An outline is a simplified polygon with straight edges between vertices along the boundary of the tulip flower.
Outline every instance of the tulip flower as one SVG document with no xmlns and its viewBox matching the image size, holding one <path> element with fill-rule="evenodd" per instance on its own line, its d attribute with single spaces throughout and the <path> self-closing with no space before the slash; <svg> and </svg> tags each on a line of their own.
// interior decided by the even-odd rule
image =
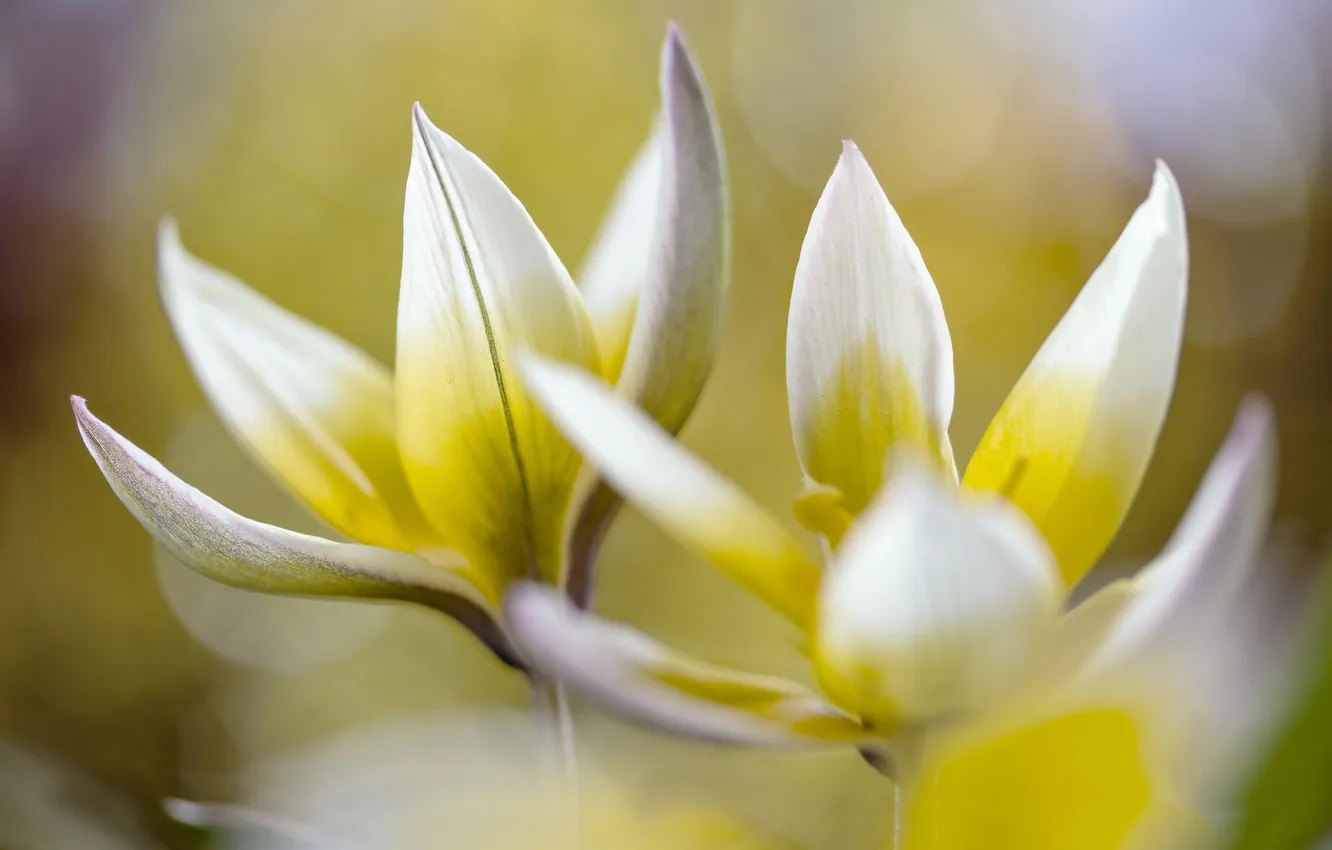
<svg viewBox="0 0 1332 850">
<path fill-rule="evenodd" d="M 614 500 L 590 477 L 574 503 L 581 460 L 538 409 L 515 373 L 514 356 L 522 348 L 600 374 L 668 431 L 677 431 L 689 416 L 715 357 L 729 274 L 729 230 L 725 164 L 716 116 L 702 75 L 680 32 L 672 26 L 663 46 L 660 77 L 662 107 L 650 138 L 627 173 L 590 256 L 581 291 L 518 200 L 483 162 L 413 109 L 411 163 L 407 178 L 396 365 L 391 371 L 348 342 L 284 309 L 184 249 L 173 222 L 164 222 L 159 239 L 160 288 L 165 311 L 202 388 L 233 435 L 258 462 L 347 542 L 288 531 L 238 515 L 190 486 L 94 416 L 81 398 L 73 399 L 78 428 L 108 481 L 142 525 L 188 567 L 226 584 L 269 593 L 406 600 L 437 608 L 470 628 L 505 660 L 517 663 L 498 608 L 505 587 L 520 578 L 560 585 L 587 584 L 591 559 L 586 553 L 574 563 L 585 575 L 569 576 L 566 541 L 575 527 L 594 542 L 614 511 Z"/>
<path fill-rule="evenodd" d="M 996 703 L 1028 678 L 1057 628 L 1067 594 L 1116 532 L 1143 477 L 1172 393 L 1182 334 L 1187 272 L 1183 207 L 1175 180 L 1160 164 L 1150 194 L 1032 362 L 995 418 L 958 485 L 947 429 L 953 402 L 952 353 L 941 302 L 919 253 L 857 148 L 849 143 L 814 213 L 798 264 L 788 327 L 787 379 L 792 426 L 806 487 L 794 506 L 799 519 L 822 536 L 828 556 L 823 566 L 777 521 L 587 371 L 533 353 L 522 360 L 525 383 L 558 427 L 619 493 L 681 541 L 785 615 L 803 634 L 821 691 L 689 660 L 636 632 L 581 616 L 538 588 L 515 588 L 506 605 L 525 654 L 537 666 L 636 718 L 702 737 L 766 746 L 887 739 L 896 745 Z M 1126 593 L 1118 587 L 1088 610 L 1115 612 Z"/>
<path fill-rule="evenodd" d="M 932 614 L 960 612 L 954 600 L 916 596 L 925 613 L 906 612 L 903 602 L 886 605 L 876 626 L 892 646 L 895 628 L 920 642 L 915 657 L 866 657 L 863 668 L 875 683 L 896 675 L 930 681 L 958 672 L 955 656 L 993 666 L 979 672 L 983 680 L 1008 671 L 1012 687 L 993 690 L 987 703 L 914 727 L 863 710 L 824 684 L 825 696 L 783 679 L 724 668 L 690 659 L 637 631 L 600 620 L 534 585 L 515 585 L 505 603 L 519 647 L 533 665 L 630 720 L 689 737 L 752 746 L 789 748 L 854 745 L 896 779 L 898 833 L 885 846 L 937 850 L 982 846 L 1010 848 L 1140 848 L 1215 838 L 1225 826 L 1209 818 L 1280 707 L 1282 665 L 1264 656 L 1262 682 L 1254 679 L 1255 647 L 1271 646 L 1253 627 L 1248 592 L 1264 545 L 1275 489 L 1273 423 L 1266 402 L 1254 398 L 1246 403 L 1178 528 L 1162 554 L 1134 577 L 1113 583 L 1049 624 L 1042 641 L 1028 643 L 1025 669 L 996 660 L 1018 641 L 996 629 L 990 637 L 1002 647 L 973 647 L 964 641 L 989 625 L 949 621 L 944 635 L 918 626 Z M 888 533 L 853 528 L 838 556 L 866 536 Z M 977 548 L 968 563 L 937 561 L 929 567 L 984 567 Z M 866 569 L 856 561 L 830 565 L 833 571 Z M 935 529 L 941 537 L 962 531 L 942 524 Z M 857 604 L 869 609 L 882 598 L 869 595 Z M 894 553 L 906 557 L 926 551 L 908 546 Z"/>
</svg>

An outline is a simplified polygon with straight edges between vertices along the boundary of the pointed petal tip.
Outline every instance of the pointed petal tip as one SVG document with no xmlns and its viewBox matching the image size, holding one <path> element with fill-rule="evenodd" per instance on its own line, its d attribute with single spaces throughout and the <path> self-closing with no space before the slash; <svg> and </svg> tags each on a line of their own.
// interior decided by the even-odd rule
<svg viewBox="0 0 1332 850">
<path fill-rule="evenodd" d="M 836 166 L 834 170 L 834 178 L 854 176 L 862 179 L 867 175 L 873 179 L 877 186 L 877 180 L 867 160 L 862 151 L 852 139 L 844 139 L 842 143 L 842 149 Z"/>
<path fill-rule="evenodd" d="M 434 147 L 439 146 L 443 151 L 452 152 L 458 150 L 468 150 L 452 136 L 443 130 L 431 120 L 422 104 L 418 101 L 413 104 L 412 112 L 413 138 L 422 144 Z"/>
<path fill-rule="evenodd" d="M 431 121 L 420 101 L 414 101 L 412 109 L 413 138 L 424 140 L 431 133 L 438 133 L 442 132 Z"/>
<path fill-rule="evenodd" d="M 164 215 L 159 219 L 157 232 L 158 236 L 159 244 L 173 243 L 179 246 L 180 242 L 178 222 L 173 215 Z"/>
<path fill-rule="evenodd" d="M 1167 204 L 1172 224 L 1177 224 L 1182 228 L 1184 217 L 1184 207 L 1182 195 L 1177 179 L 1163 159 L 1156 159 L 1152 183 L 1148 198 L 1148 202 L 1156 201 Z"/>
<path fill-rule="evenodd" d="M 678 63 L 683 60 L 683 64 L 691 64 L 692 52 L 688 39 L 678 21 L 672 19 L 667 22 L 667 31 L 663 42 L 662 55 L 663 70 L 668 64 Z"/>
<path fill-rule="evenodd" d="M 99 441 L 94 437 L 95 433 L 109 433 L 115 438 L 119 438 L 118 434 L 92 413 L 85 398 L 77 395 L 71 395 L 70 400 L 77 426 L 89 449 L 94 450 L 94 443 Z"/>
<path fill-rule="evenodd" d="M 1157 158 L 1154 162 L 1154 181 L 1167 180 L 1171 182 L 1176 182 L 1173 173 L 1163 158 Z"/>
<path fill-rule="evenodd" d="M 1269 427 L 1275 418 L 1272 404 L 1263 392 L 1253 391 L 1246 394 L 1242 400 L 1239 407 L 1237 417 L 1261 427 Z"/>
<path fill-rule="evenodd" d="M 86 446 L 91 450 L 89 430 L 97 420 L 89 410 L 86 399 L 77 395 L 70 395 L 70 401 L 75 420 L 76 427 Z"/>
<path fill-rule="evenodd" d="M 702 74 L 684 32 L 674 20 L 668 23 L 666 36 L 663 42 L 660 61 L 660 87 L 664 104 L 671 102 L 671 91 L 682 86 L 688 89 L 701 89 Z"/>
<path fill-rule="evenodd" d="M 1231 430 L 1231 440 L 1238 444 L 1246 455 L 1252 454 L 1260 445 L 1273 439 L 1275 417 L 1270 401 L 1263 394 L 1255 392 L 1246 395 L 1239 405 Z"/>
<path fill-rule="evenodd" d="M 182 256 L 189 256 L 181 240 L 178 225 L 174 217 L 164 216 L 158 222 L 156 253 L 159 270 L 159 283 L 165 282 L 165 275 L 161 274 L 161 270 L 170 259 Z"/>
<path fill-rule="evenodd" d="M 90 438 L 90 430 L 101 427 L 105 427 L 96 416 L 92 414 L 84 397 L 76 395 L 70 395 L 70 401 L 78 430 L 86 443 Z"/>
<path fill-rule="evenodd" d="M 168 289 L 189 287 L 197 283 L 195 276 L 185 272 L 193 265 L 201 266 L 205 265 L 187 249 L 181 239 L 178 225 L 175 217 L 163 216 L 158 225 L 156 252 L 157 274 L 157 287 L 160 296 L 169 297 Z"/>
</svg>

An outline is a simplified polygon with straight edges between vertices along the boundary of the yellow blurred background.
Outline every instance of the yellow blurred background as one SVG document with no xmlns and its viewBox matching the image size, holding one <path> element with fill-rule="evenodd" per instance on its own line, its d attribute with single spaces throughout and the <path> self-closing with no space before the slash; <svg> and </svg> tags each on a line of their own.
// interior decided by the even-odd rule
<svg viewBox="0 0 1332 850">
<path fill-rule="evenodd" d="M 246 460 L 201 397 L 156 302 L 153 251 L 158 218 L 175 215 L 188 248 L 391 364 L 412 101 L 488 163 L 520 198 L 569 268 L 576 269 L 618 178 L 651 125 L 659 43 L 671 18 L 688 33 L 718 103 L 733 191 L 734 275 L 722 354 L 684 442 L 783 515 L 800 483 L 785 410 L 785 313 L 804 228 L 846 137 L 859 143 L 920 248 L 941 292 L 956 351 L 957 399 L 951 439 L 964 460 L 1009 388 L 1145 195 L 1157 156 L 1175 169 L 1188 207 L 1192 267 L 1186 343 L 1169 419 L 1139 500 L 1101 569 L 1130 568 L 1155 551 L 1170 532 L 1245 392 L 1262 389 L 1275 401 L 1282 445 L 1280 519 L 1311 546 L 1323 542 L 1332 502 L 1332 157 L 1332 7 L 1317 0 L 651 0 L 11 0 L 0 4 L 0 807 L 60 831 L 83 819 L 132 846 L 198 847 L 198 836 L 160 813 L 162 797 L 236 799 L 256 763 L 362 727 L 461 706 L 523 705 L 523 688 L 453 623 L 410 609 L 267 599 L 207 584 L 165 556 L 112 495 L 77 437 L 67 402 L 71 393 L 187 480 L 244 515 L 313 532 L 319 526 Z M 603 557 L 599 609 L 710 659 L 807 677 L 778 619 L 630 511 L 615 527 Z M 648 737 L 596 723 L 617 748 L 674 772 L 805 842 L 845 846 L 889 805 L 879 779 L 851 756 L 802 761 L 681 746 L 669 752 Z M 53 837 L 42 847 L 123 846 Z"/>
</svg>

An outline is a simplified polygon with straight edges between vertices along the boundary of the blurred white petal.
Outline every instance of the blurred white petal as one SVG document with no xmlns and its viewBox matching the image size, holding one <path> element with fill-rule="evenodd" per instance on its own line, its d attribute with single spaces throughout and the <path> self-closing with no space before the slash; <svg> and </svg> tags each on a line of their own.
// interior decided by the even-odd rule
<svg viewBox="0 0 1332 850">
<path fill-rule="evenodd" d="M 0 845 L 9 848 L 69 848 L 73 850 L 149 850 L 160 846 L 139 828 L 135 810 L 129 799 L 122 798 L 95 784 L 92 778 L 79 773 L 55 759 L 24 750 L 0 740 Z"/>
<path fill-rule="evenodd" d="M 1066 583 L 1071 586 L 1094 564 L 1119 528 L 1146 471 L 1172 395 L 1181 344 L 1187 288 L 1187 247 L 1183 204 L 1175 180 L 1164 164 L 1159 162 L 1149 197 L 1135 212 L 1125 230 L 1031 362 L 987 430 L 967 468 L 963 483 L 972 488 L 1002 492 L 1029 515 L 1053 549 Z"/>
<path fill-rule="evenodd" d="M 406 482 L 397 450 L 392 376 L 387 369 L 344 340 L 269 301 L 231 275 L 194 257 L 182 246 L 174 221 L 161 224 L 158 249 L 161 299 L 177 337 L 205 393 L 236 438 L 280 480 L 332 527 L 365 544 L 405 549 L 437 543 L 437 537 L 422 516 Z"/>
<path fill-rule="evenodd" d="M 536 357 L 522 357 L 522 373 L 529 389 L 560 429 L 615 490 L 678 539 L 803 628 L 812 623 L 820 570 L 785 528 L 735 486 L 671 439 L 670 435 L 642 411 L 614 395 L 610 388 L 588 373 Z"/>
<path fill-rule="evenodd" d="M 563 682 L 627 719 L 676 734 L 710 741 L 772 747 L 805 747 L 844 743 L 870 737 L 858 723 L 810 691 L 785 680 L 755 675 L 701 663 L 672 651 L 642 633 L 577 611 L 562 594 L 534 583 L 515 586 L 505 598 L 504 611 L 520 653 L 532 667 Z"/>
<path fill-rule="evenodd" d="M 1276 453 L 1273 416 L 1267 401 L 1257 396 L 1245 400 L 1225 442 L 1218 452 L 1184 516 L 1162 554 L 1134 579 L 1135 596 L 1117 619 L 1093 663 L 1097 665 L 1121 663 L 1136 656 L 1140 659 L 1175 649 L 1200 650 L 1198 630 L 1224 629 L 1227 617 L 1235 612 L 1241 593 L 1261 557 L 1274 502 Z"/>
<path fill-rule="evenodd" d="M 393 607 L 327 599 L 304 599 L 260 594 L 225 585 L 203 576 L 181 564 L 163 545 L 156 545 L 153 559 L 162 593 L 171 610 L 195 638 L 220 655 L 237 664 L 286 676 L 317 670 L 348 655 L 384 633 L 394 615 Z M 269 481 L 253 465 L 242 462 L 241 454 L 213 414 L 201 407 L 181 421 L 161 454 L 161 463 L 183 479 L 193 482 L 224 504 L 233 505 L 252 516 L 263 516 L 281 527 L 304 531 L 317 529 L 318 523 Z"/>
<path fill-rule="evenodd" d="M 906 464 L 845 538 L 820 594 L 816 655 L 821 684 L 838 704 L 889 731 L 900 723 L 924 722 L 978 708 L 1015 686 L 1053 627 L 1061 597 L 1058 576 L 1046 546 L 1021 513 L 1001 499 L 964 499 L 925 469 Z"/>
<path fill-rule="evenodd" d="M 685 761 L 694 768 L 682 779 L 663 781 L 653 741 L 630 730 L 616 729 L 592 716 L 580 724 L 577 789 L 567 787 L 562 771 L 543 770 L 547 741 L 528 713 L 492 709 L 482 712 L 455 712 L 361 728 L 310 750 L 267 762 L 251 771 L 245 817 L 283 829 L 289 836 L 236 831 L 224 847 L 306 850 L 290 833 L 318 835 L 324 842 L 314 846 L 353 850 L 438 850 L 444 843 L 452 850 L 510 850 L 519 846 L 555 850 L 763 850 L 789 846 L 769 838 L 732 807 L 718 803 L 714 796 L 725 785 L 696 769 L 712 761 L 700 747 Z M 757 771 L 758 793 L 785 790 Z M 715 769 L 759 755 L 731 752 Z M 668 752 L 685 750 L 677 740 Z M 781 797 L 786 809 L 791 809 L 791 797 Z"/>
<path fill-rule="evenodd" d="M 802 248 L 792 292 L 787 341 L 787 382 L 791 421 L 798 456 L 809 480 L 841 490 L 853 515 L 864 509 L 884 480 L 885 466 L 894 447 L 911 446 L 955 477 L 947 430 L 953 407 L 952 349 L 939 295 L 916 246 L 887 199 L 859 149 L 848 141 L 814 213 Z"/>
</svg>

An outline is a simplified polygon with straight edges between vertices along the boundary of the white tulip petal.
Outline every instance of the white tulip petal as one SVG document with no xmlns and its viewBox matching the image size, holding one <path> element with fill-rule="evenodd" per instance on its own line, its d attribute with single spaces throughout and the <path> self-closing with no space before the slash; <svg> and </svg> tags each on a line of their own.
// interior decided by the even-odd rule
<svg viewBox="0 0 1332 850">
<path fill-rule="evenodd" d="M 472 582 L 467 566 L 445 567 L 405 552 L 356 544 L 340 543 L 271 526 L 238 515 L 173 475 L 161 464 L 91 414 L 82 398 L 71 399 L 78 427 L 86 445 L 119 498 L 149 532 L 181 562 L 205 576 L 230 585 L 260 592 L 291 595 L 389 599 L 413 602 L 434 608 L 464 623 L 504 659 L 512 659 L 507 640 L 488 601 Z"/>
<path fill-rule="evenodd" d="M 845 539 L 821 589 L 815 651 L 823 689 L 838 704 L 888 730 L 899 723 L 923 722 L 974 708 L 997 697 L 1021 677 L 1053 627 L 1063 593 L 1048 548 L 1020 512 L 999 498 L 965 499 L 929 470 L 899 461 L 899 471 Z"/>
<path fill-rule="evenodd" d="M 430 123 L 418 105 L 414 112 L 413 153 L 406 191 L 403 270 L 398 323 L 397 396 L 399 440 L 407 476 L 423 510 L 451 546 L 500 581 L 520 575 L 540 575 L 553 581 L 558 572 L 560 539 L 579 459 L 536 410 L 512 371 L 510 358 L 519 345 L 596 370 L 598 366 L 596 343 L 581 297 L 557 257 L 520 203 L 484 163 Z"/>
<path fill-rule="evenodd" d="M 273 474 L 330 525 L 353 539 L 373 545 L 407 549 L 439 543 L 418 509 L 404 475 L 396 444 L 392 377 L 388 370 L 351 344 L 266 299 L 233 276 L 194 257 L 181 244 L 174 221 L 165 220 L 159 233 L 159 269 L 162 303 L 178 339 L 204 391 L 234 436 Z"/>
<path fill-rule="evenodd" d="M 678 432 L 692 411 L 712 367 L 720 338 L 729 280 L 729 205 L 725 159 L 719 126 L 703 75 L 681 32 L 672 26 L 663 45 L 660 76 L 662 111 L 659 128 L 659 184 L 651 250 L 639 260 L 647 263 L 634 325 L 617 388 L 656 419 L 670 433 Z"/>
<path fill-rule="evenodd" d="M 1050 651 L 1042 660 L 1043 670 L 1050 682 L 1061 682 L 1070 678 L 1098 651 L 1114 625 L 1136 596 L 1136 588 L 1132 580 L 1118 579 L 1100 588 L 1089 597 L 1060 616 L 1052 637 Z"/>
<path fill-rule="evenodd" d="M 810 626 L 821 571 L 785 528 L 736 487 L 681 446 L 644 412 L 614 395 L 610 388 L 588 373 L 534 356 L 523 356 L 519 365 L 529 390 L 560 429 L 613 488 L 682 543 L 696 551 L 801 627 Z"/>
<path fill-rule="evenodd" d="M 1273 416 L 1267 401 L 1253 396 L 1243 403 L 1228 437 L 1217 454 L 1185 514 L 1163 553 L 1134 579 L 1134 595 L 1115 622 L 1091 665 L 1101 666 L 1165 649 L 1172 643 L 1188 652 L 1196 647 L 1183 643 L 1201 630 L 1225 628 L 1226 618 L 1234 614 L 1242 593 L 1262 555 L 1274 501 L 1276 455 Z"/>
<path fill-rule="evenodd" d="M 663 182 L 664 132 L 659 116 L 649 137 L 637 153 L 621 180 L 614 197 L 579 271 L 577 281 L 597 337 L 601 359 L 602 373 L 608 382 L 615 383 L 620 376 L 639 309 L 640 297 L 651 274 L 658 235 L 657 223 Z"/>
<path fill-rule="evenodd" d="M 675 653 L 642 633 L 577 611 L 562 594 L 532 582 L 515 585 L 505 597 L 504 612 L 520 652 L 532 668 L 558 679 L 625 718 L 680 735 L 716 742 L 773 747 L 805 747 L 852 742 L 871 737 L 857 722 L 806 689 L 785 680 L 749 674 L 698 662 Z"/>
<path fill-rule="evenodd" d="M 809 480 L 841 490 L 853 515 L 864 509 L 884 480 L 885 465 L 894 447 L 911 446 L 955 477 L 947 434 L 954 394 L 952 348 L 940 298 L 918 250 L 858 148 L 848 141 L 814 213 L 802 248 L 792 292 L 787 341 L 787 377 L 790 414 L 798 456 Z"/>
<path fill-rule="evenodd" d="M 1187 287 L 1187 245 L 1183 204 L 1176 181 L 1162 162 L 1158 164 L 1150 195 L 1133 215 L 1123 233 L 1038 352 L 989 427 L 965 472 L 965 486 L 1001 492 L 1025 511 L 1051 544 L 1067 584 L 1071 586 L 1095 563 L 1120 526 L 1143 478 L 1166 414 L 1174 385 L 1182 338 Z"/>
<path fill-rule="evenodd" d="M 604 377 L 672 434 L 678 432 L 691 413 L 711 371 L 719 342 L 729 281 L 729 203 L 725 159 L 717 118 L 701 71 L 681 32 L 672 24 L 662 48 L 660 77 L 662 109 L 649 139 L 628 170 L 585 265 L 580 284 L 599 340 Z M 571 596 L 586 603 L 590 599 L 595 553 L 621 502 L 600 482 L 589 480 L 577 499 L 577 516 L 570 542 L 570 569 L 566 581 Z"/>
</svg>

